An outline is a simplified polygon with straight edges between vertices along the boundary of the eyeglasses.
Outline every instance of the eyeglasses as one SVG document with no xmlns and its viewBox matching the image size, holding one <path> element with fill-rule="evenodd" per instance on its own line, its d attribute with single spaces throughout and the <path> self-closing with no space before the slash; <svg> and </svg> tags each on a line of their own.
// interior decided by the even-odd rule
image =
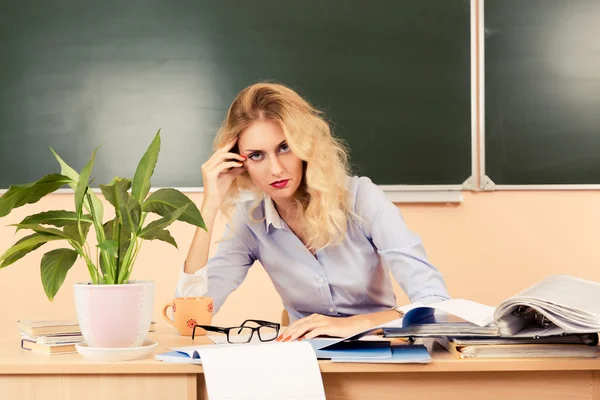
<svg viewBox="0 0 600 400">
<path fill-rule="evenodd" d="M 250 342 L 255 332 L 257 332 L 260 341 L 267 342 L 276 339 L 279 334 L 280 324 L 263 320 L 247 319 L 239 326 L 225 328 L 221 327 L 206 325 L 195 325 L 192 332 L 192 341 L 195 337 L 195 333 L 197 328 L 203 329 L 207 331 L 222 333 L 227 335 L 227 341 L 233 344 Z M 257 325 L 258 326 L 248 326 L 252 324 Z"/>
</svg>

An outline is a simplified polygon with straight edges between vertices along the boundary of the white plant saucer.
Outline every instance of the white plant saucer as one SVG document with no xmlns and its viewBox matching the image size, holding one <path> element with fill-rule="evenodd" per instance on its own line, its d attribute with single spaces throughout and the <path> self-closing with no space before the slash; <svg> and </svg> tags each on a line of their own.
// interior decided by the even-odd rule
<svg viewBox="0 0 600 400">
<path fill-rule="evenodd" d="M 115 348 L 99 348 L 89 347 L 84 343 L 80 343 L 76 344 L 76 348 L 79 354 L 89 360 L 106 362 L 127 361 L 143 359 L 149 357 L 157 347 L 158 343 L 155 341 L 146 340 L 141 347 Z"/>
</svg>

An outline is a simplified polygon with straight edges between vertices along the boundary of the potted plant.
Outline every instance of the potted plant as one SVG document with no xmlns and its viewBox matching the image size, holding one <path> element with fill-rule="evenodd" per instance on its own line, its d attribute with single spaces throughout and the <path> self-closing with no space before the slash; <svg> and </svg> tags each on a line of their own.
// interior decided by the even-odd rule
<svg viewBox="0 0 600 400">
<path fill-rule="evenodd" d="M 90 179 L 97 149 L 79 174 L 50 149 L 61 166 L 61 174 L 48 174 L 36 182 L 20 185 L 11 185 L 8 191 L 0 197 L 0 219 L 16 208 L 32 203 L 68 184 L 74 191 L 74 211 L 52 210 L 28 216 L 16 225 L 16 230 L 28 230 L 30 234 L 20 239 L 0 257 L 0 269 L 13 264 L 29 253 L 51 241 L 64 241 L 70 246 L 46 252 L 41 259 L 41 280 L 48 299 L 52 301 L 63 283 L 68 272 L 78 258 L 84 259 L 91 281 L 73 285 L 78 321 L 86 344 L 91 347 L 114 348 L 141 346 L 147 336 L 152 318 L 154 294 L 154 281 L 130 281 L 131 273 L 144 240 L 160 240 L 177 247 L 176 241 L 166 228 L 178 220 L 206 229 L 200 211 L 189 198 L 177 190 L 167 188 L 158 190 L 149 195 L 151 180 L 158 158 L 160 147 L 160 129 L 138 164 L 133 180 L 117 177 L 107 184 L 99 186 L 105 198 L 115 209 L 115 218 L 103 222 L 104 207 L 102 202 L 90 188 Z M 145 218 L 152 212 L 161 217 L 147 224 Z M 95 247 L 87 237 L 92 226 L 95 233 Z"/>
</svg>

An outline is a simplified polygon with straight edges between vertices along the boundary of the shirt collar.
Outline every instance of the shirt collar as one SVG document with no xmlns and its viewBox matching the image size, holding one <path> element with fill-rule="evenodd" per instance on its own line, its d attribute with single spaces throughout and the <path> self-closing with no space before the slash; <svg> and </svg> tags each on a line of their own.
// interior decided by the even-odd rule
<svg viewBox="0 0 600 400">
<path fill-rule="evenodd" d="M 276 209 L 273 201 L 271 197 L 264 193 L 264 203 L 265 217 L 266 229 L 268 233 L 271 225 L 277 229 L 282 229 L 281 218 Z"/>
</svg>

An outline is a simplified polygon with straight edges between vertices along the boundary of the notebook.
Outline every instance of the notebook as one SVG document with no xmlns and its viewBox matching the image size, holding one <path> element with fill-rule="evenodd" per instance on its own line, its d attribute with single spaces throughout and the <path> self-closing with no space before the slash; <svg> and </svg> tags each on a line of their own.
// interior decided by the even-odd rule
<svg viewBox="0 0 600 400">
<path fill-rule="evenodd" d="M 22 349 L 31 351 L 50 355 L 55 354 L 61 354 L 76 353 L 77 351 L 74 343 L 69 343 L 49 344 L 41 343 L 27 339 L 22 338 L 21 341 L 21 347 Z"/>
<path fill-rule="evenodd" d="M 20 320 L 16 323 L 20 334 L 29 337 L 34 337 L 58 334 L 80 334 L 81 332 L 77 321 L 71 320 Z M 152 321 L 148 332 L 154 332 L 156 329 L 156 323 Z"/>
<path fill-rule="evenodd" d="M 61 333 L 80 333 L 80 329 L 78 324 L 76 321 L 68 320 L 19 320 L 17 323 L 17 327 L 20 333 L 30 336 L 37 336 Z"/>
</svg>

